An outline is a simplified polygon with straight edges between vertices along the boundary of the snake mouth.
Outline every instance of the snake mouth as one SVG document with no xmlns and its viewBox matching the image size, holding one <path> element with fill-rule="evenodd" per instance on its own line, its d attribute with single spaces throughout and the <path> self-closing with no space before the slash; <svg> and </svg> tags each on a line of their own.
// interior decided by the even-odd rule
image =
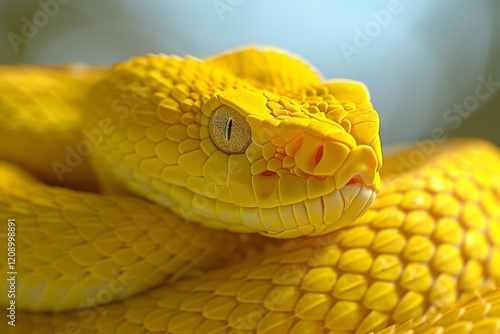
<svg viewBox="0 0 500 334">
<path fill-rule="evenodd" d="M 367 184 L 367 183 L 363 178 L 361 175 L 356 175 L 350 179 L 342 186 L 338 189 L 342 189 L 343 187 L 355 185 L 359 185 L 366 188 L 370 189 L 377 193 L 380 191 L 379 186 L 375 183 L 371 184 Z"/>
<path fill-rule="evenodd" d="M 370 187 L 365 185 L 356 178 L 352 178 L 352 183 L 346 185 L 341 189 L 337 189 L 327 194 L 290 205 L 286 205 L 278 209 L 281 212 L 290 212 L 289 219 L 283 222 L 283 226 L 278 229 L 275 221 L 267 221 L 264 217 L 262 221 L 264 226 L 273 228 L 269 228 L 259 232 L 259 233 L 268 237 L 277 238 L 294 238 L 304 236 L 313 237 L 322 235 L 336 231 L 348 225 L 365 214 L 375 201 L 377 192 Z M 270 208 L 265 210 L 274 210 Z"/>
<path fill-rule="evenodd" d="M 365 185 L 365 184 L 360 176 L 356 176 L 352 178 L 345 184 L 347 185 L 360 184 Z"/>
</svg>

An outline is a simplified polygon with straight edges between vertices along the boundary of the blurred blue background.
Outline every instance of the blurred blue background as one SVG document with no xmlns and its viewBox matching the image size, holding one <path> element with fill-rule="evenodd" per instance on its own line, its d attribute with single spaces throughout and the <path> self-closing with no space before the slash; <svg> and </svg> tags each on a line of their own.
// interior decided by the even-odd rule
<svg viewBox="0 0 500 334">
<path fill-rule="evenodd" d="M 393 0 L 337 1 L 193 0 L 174 1 L 162 0 L 136 1 L 68 0 L 0 0 L 0 63 L 62 64 L 72 62 L 107 64 L 125 60 L 132 56 L 153 53 L 192 55 L 202 58 L 229 48 L 250 44 L 279 47 L 300 56 L 316 67 L 325 78 L 349 78 L 364 81 L 371 91 L 373 102 L 381 117 L 381 131 L 384 144 L 418 141 L 430 137 L 435 129 L 447 129 L 449 135 L 480 136 L 500 143 L 499 127 L 500 121 L 500 0 L 443 0 L 439 1 Z M 465 104 L 466 109 L 456 109 Z"/>
</svg>

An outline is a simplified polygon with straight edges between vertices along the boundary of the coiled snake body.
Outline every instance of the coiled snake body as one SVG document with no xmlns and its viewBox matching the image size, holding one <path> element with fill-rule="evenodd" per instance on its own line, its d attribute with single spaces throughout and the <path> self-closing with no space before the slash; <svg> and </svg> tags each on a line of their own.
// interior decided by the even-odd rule
<svg viewBox="0 0 500 334">
<path fill-rule="evenodd" d="M 16 277 L 16 327 L 8 325 L 4 316 L 0 326 L 10 333 L 363 333 L 375 332 L 500 333 L 500 293 L 496 287 L 500 279 L 500 155 L 497 148 L 483 141 L 470 139 L 451 140 L 439 145 L 432 143 L 425 152 L 411 147 L 385 157 L 383 169 L 378 118 L 363 84 L 346 80 L 326 81 L 302 61 L 281 52 L 250 48 L 226 53 L 203 60 L 160 55 L 134 58 L 111 69 L 0 66 L 0 219 L 5 238 L 7 219 L 15 219 Z M 8 280 L 0 280 L 2 309 L 10 305 Z M 7 239 L 1 241 L 1 275 L 10 271 L 6 264 Z"/>
</svg>

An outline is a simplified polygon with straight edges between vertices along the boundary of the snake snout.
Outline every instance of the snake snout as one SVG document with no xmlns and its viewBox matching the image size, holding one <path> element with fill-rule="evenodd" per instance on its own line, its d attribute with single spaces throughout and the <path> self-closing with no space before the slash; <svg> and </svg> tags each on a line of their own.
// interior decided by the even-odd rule
<svg viewBox="0 0 500 334">
<path fill-rule="evenodd" d="M 311 175 L 324 176 L 333 176 L 334 172 L 339 168 L 347 156 L 350 150 L 347 146 L 337 141 L 327 141 L 308 133 L 306 133 L 301 137 L 300 146 L 295 152 L 294 157 L 298 167 L 304 172 Z"/>
<path fill-rule="evenodd" d="M 300 138 L 302 139 L 299 147 L 295 152 L 291 152 L 298 168 L 305 174 L 315 177 L 323 178 L 330 177 L 335 179 L 336 189 L 340 189 L 346 185 L 355 184 L 360 184 L 378 190 L 378 161 L 375 152 L 372 147 L 365 145 L 360 145 L 352 147 L 352 143 L 346 143 L 339 140 L 323 139 L 310 134 L 306 133 Z"/>
<path fill-rule="evenodd" d="M 376 153 L 371 146 L 363 145 L 359 145 L 352 150 L 342 165 L 335 174 L 335 181 L 338 188 L 341 188 L 347 185 L 352 184 L 360 183 L 378 192 L 380 189 L 379 165 Z"/>
</svg>

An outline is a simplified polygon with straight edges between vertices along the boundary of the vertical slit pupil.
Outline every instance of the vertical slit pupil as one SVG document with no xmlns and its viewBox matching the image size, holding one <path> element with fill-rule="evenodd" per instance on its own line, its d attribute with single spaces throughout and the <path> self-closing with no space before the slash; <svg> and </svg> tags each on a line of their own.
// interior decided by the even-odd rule
<svg viewBox="0 0 500 334">
<path fill-rule="evenodd" d="M 231 134 L 233 122 L 231 118 L 229 118 L 226 122 L 225 132 L 226 134 L 226 140 L 228 140 L 229 141 L 231 137 Z"/>
</svg>

